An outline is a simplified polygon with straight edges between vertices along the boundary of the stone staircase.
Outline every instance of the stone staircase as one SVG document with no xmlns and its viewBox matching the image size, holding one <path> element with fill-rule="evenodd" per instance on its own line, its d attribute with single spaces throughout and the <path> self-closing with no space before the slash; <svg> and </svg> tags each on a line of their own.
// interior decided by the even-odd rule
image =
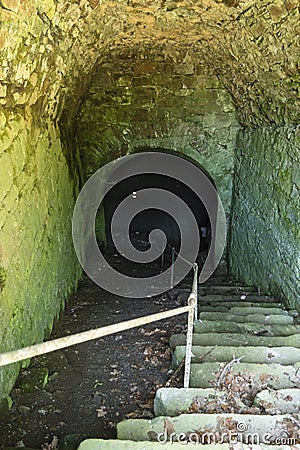
<svg viewBox="0 0 300 450">
<path fill-rule="evenodd" d="M 283 305 L 268 296 L 260 295 L 252 289 L 230 284 L 226 285 L 209 285 L 200 289 L 199 304 L 199 318 L 194 327 L 190 384 L 190 388 L 162 388 L 157 391 L 154 403 L 155 418 L 151 420 L 139 419 L 130 419 L 120 422 L 117 427 L 118 440 L 88 440 L 81 443 L 80 450 L 113 449 L 147 449 L 192 447 L 205 445 L 215 450 L 270 449 L 279 450 L 300 448 L 300 328 L 297 311 L 285 309 Z M 185 334 L 175 334 L 169 339 L 174 369 L 181 362 L 185 355 Z M 176 289 L 171 292 L 175 302 L 185 304 L 188 296 L 188 290 Z"/>
</svg>

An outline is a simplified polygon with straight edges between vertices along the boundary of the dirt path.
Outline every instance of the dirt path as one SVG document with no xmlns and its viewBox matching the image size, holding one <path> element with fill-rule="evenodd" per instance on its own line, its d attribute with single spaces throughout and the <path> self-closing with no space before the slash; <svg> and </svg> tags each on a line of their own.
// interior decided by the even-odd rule
<svg viewBox="0 0 300 450">
<path fill-rule="evenodd" d="M 170 353 L 168 343 L 170 335 L 183 330 L 185 326 L 185 315 L 120 333 L 49 354 L 32 360 L 30 367 L 22 371 L 14 389 L 11 394 L 14 403 L 9 415 L 0 418 L 0 447 L 21 446 L 40 448 L 42 444 L 55 442 L 58 437 L 60 447 L 70 448 L 69 441 L 76 441 L 77 437 L 63 439 L 68 435 L 74 434 L 82 436 L 109 438 L 115 437 L 115 424 L 126 417 L 153 418 L 152 402 L 156 389 L 165 384 L 170 376 Z M 149 299 L 124 299 L 110 294 L 96 286 L 88 278 L 84 280 L 78 291 L 69 301 L 65 313 L 50 338 L 58 337 L 158 312 L 178 306 L 164 295 Z M 42 386 L 47 369 L 49 373 L 47 385 Z M 37 381 L 32 383 L 37 371 L 42 373 Z M 49 446 L 44 447 L 49 450 Z"/>
</svg>

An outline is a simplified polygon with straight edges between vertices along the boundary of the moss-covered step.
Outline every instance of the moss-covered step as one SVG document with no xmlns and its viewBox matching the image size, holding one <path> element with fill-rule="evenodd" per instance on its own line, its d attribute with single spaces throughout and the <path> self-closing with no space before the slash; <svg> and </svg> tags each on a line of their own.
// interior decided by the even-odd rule
<svg viewBox="0 0 300 450">
<path fill-rule="evenodd" d="M 221 396 L 225 394 L 221 391 L 217 391 L 213 388 L 202 389 L 200 388 L 161 388 L 157 390 L 154 401 L 154 412 L 155 416 L 178 416 L 181 411 L 187 412 L 192 403 L 195 397 L 201 397 L 206 398 L 210 396 Z"/>
<path fill-rule="evenodd" d="M 114 440 L 92 439 L 88 439 L 81 443 L 77 450 L 156 450 L 160 449 L 175 450 L 181 450 L 184 448 L 191 448 L 195 449 L 195 443 L 189 443 L 185 444 L 178 442 L 168 442 L 164 444 L 157 442 L 137 442 L 126 440 Z M 291 450 L 290 445 L 272 445 L 272 446 L 261 444 L 259 449 L 264 450 Z M 227 444 L 213 444 L 213 450 L 229 450 L 231 445 Z M 239 450 L 249 450 L 249 445 L 243 444 L 239 444 Z M 208 445 L 197 444 L 197 448 L 203 448 L 204 450 L 208 450 Z M 300 445 L 293 445 L 294 449 L 300 450 Z"/>
<path fill-rule="evenodd" d="M 216 290 L 212 289 L 204 289 L 198 288 L 198 295 L 204 302 L 209 301 L 213 298 L 214 300 L 218 299 L 221 301 L 226 301 L 226 297 L 230 298 L 235 297 L 236 301 L 240 300 L 242 296 L 248 297 L 249 295 L 257 297 L 257 294 L 254 293 L 254 291 L 250 292 L 244 289 L 237 290 L 230 288 L 230 290 L 222 292 L 220 285 Z M 173 298 L 179 298 L 182 300 L 187 299 L 191 291 L 191 287 L 185 289 L 176 289 L 169 291 L 169 295 Z M 273 299 L 272 302 L 277 303 L 276 300 Z M 230 300 L 233 301 L 235 300 Z"/>
<path fill-rule="evenodd" d="M 213 362 L 217 361 L 222 362 L 232 361 L 233 357 L 238 358 L 243 357 L 242 361 L 245 363 L 254 363 L 265 364 L 274 363 L 284 365 L 291 365 L 300 361 L 300 349 L 292 347 L 262 347 L 252 346 L 244 347 L 220 346 L 212 347 L 210 352 L 203 358 L 203 355 L 207 353 L 210 347 L 196 346 L 192 346 L 192 353 L 193 354 L 192 361 L 193 363 L 204 362 Z M 176 368 L 185 356 L 185 346 L 177 346 L 172 355 L 172 364 Z"/>
<path fill-rule="evenodd" d="M 228 321 L 240 323 L 247 322 L 254 322 L 268 324 L 276 324 L 280 325 L 293 324 L 294 320 L 292 316 L 286 315 L 280 315 L 282 314 L 277 315 L 269 314 L 271 315 L 257 314 L 252 314 L 244 315 L 229 313 L 219 312 L 221 313 L 215 312 L 200 312 L 199 319 L 203 321 L 207 320 L 210 321 Z"/>
<path fill-rule="evenodd" d="M 199 286 L 199 288 L 198 289 L 200 293 L 204 292 L 208 292 L 210 293 L 227 295 L 228 294 L 244 294 L 257 292 L 257 288 L 255 287 L 249 287 L 237 285 L 212 285 L 208 286 Z"/>
<path fill-rule="evenodd" d="M 242 298 L 244 294 L 234 295 L 208 294 L 210 295 L 205 295 L 203 296 L 199 295 L 199 305 L 202 301 L 205 305 L 205 303 L 210 303 L 233 302 L 238 302 L 242 300 L 245 301 L 253 303 L 280 303 L 280 301 L 276 302 L 276 301 L 273 297 L 265 296 L 261 296 L 253 294 L 246 295 L 246 299 Z"/>
<path fill-rule="evenodd" d="M 165 423 L 167 418 L 168 430 L 174 429 L 174 433 L 173 438 L 196 430 L 200 432 L 220 430 L 224 433 L 230 433 L 228 429 L 235 430 L 234 423 L 238 426 L 240 430 L 245 430 L 238 437 L 247 439 L 247 436 L 255 434 L 260 441 L 266 443 L 267 434 L 278 424 L 288 422 L 289 417 L 292 422 L 294 417 L 286 415 L 252 415 L 230 414 L 183 414 L 177 417 L 163 416 L 157 417 L 151 420 L 143 419 L 130 419 L 122 421 L 117 424 L 117 433 L 118 439 L 124 440 L 141 441 L 149 441 L 152 436 L 157 436 L 163 443 L 164 439 L 169 440 L 167 435 Z M 235 433 L 235 440 L 237 438 Z"/>
<path fill-rule="evenodd" d="M 194 325 L 194 332 L 197 333 L 231 333 L 260 335 L 267 336 L 288 336 L 294 334 L 300 334 L 300 325 L 268 325 L 257 323 L 252 322 L 246 323 L 234 323 L 227 321 L 203 321 L 205 322 L 196 321 Z"/>
<path fill-rule="evenodd" d="M 245 363 L 241 362 L 233 365 L 232 370 L 234 374 L 246 372 L 251 374 L 255 383 L 259 386 L 265 386 L 265 385 L 274 389 L 283 389 L 295 387 L 295 383 L 291 380 L 296 378 L 296 369 L 293 365 L 284 366 L 277 364 L 263 364 Z M 211 383 L 216 379 L 215 375 L 218 371 L 220 367 L 220 363 L 216 362 L 205 362 L 207 363 L 191 364 L 190 387 L 207 388 L 212 387 Z"/>
<path fill-rule="evenodd" d="M 265 390 L 262 391 L 257 394 L 254 400 L 254 404 L 259 407 L 268 414 L 278 414 L 295 413 L 299 414 L 300 410 L 300 389 L 293 388 L 295 389 L 283 389 L 275 391 Z"/>
<path fill-rule="evenodd" d="M 241 307 L 233 307 L 231 308 L 231 312 L 232 314 L 243 315 L 256 314 L 271 315 L 281 315 L 286 316 L 288 315 L 288 311 L 281 308 L 265 308 L 257 306 L 256 307 L 248 306 L 247 307 L 243 306 Z"/>
<path fill-rule="evenodd" d="M 154 401 L 154 413 L 156 417 L 161 416 L 168 416 L 175 417 L 182 413 L 187 413 L 195 398 L 208 398 L 213 400 L 219 397 L 223 397 L 224 402 L 224 392 L 210 388 L 160 388 L 156 393 Z M 262 410 L 266 414 L 298 414 L 300 411 L 300 389 L 293 388 L 295 389 L 283 389 L 274 391 L 264 390 L 258 393 L 254 400 L 254 404 Z"/>
<path fill-rule="evenodd" d="M 213 304 L 205 304 L 201 303 L 197 306 L 199 306 L 199 311 L 204 312 L 231 312 L 232 308 L 236 307 L 243 308 L 251 307 L 252 308 L 257 307 L 266 309 L 267 308 L 277 308 L 279 305 L 276 303 L 256 303 L 246 302 L 240 301 L 242 302 L 225 302 Z"/>
<path fill-rule="evenodd" d="M 232 346 L 237 347 L 245 345 L 250 346 L 280 347 L 291 347 L 300 348 L 300 335 L 298 334 L 287 336 L 276 336 L 272 337 L 266 336 L 239 335 L 232 333 L 202 333 L 204 334 L 193 333 L 193 346 L 212 346 L 216 345 L 221 346 Z M 186 336 L 183 334 L 175 334 L 170 337 L 169 344 L 172 351 L 177 346 L 184 346 L 186 343 Z"/>
</svg>

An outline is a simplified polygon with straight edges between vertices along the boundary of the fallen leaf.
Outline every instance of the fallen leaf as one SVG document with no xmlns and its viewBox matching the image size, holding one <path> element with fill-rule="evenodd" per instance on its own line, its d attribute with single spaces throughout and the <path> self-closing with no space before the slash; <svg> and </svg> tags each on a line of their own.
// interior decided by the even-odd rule
<svg viewBox="0 0 300 450">
<path fill-rule="evenodd" d="M 172 423 L 166 418 L 165 418 L 164 422 L 165 432 L 166 432 L 168 437 L 169 437 L 173 434 L 175 433 L 174 427 Z"/>
<path fill-rule="evenodd" d="M 153 355 L 153 350 L 151 346 L 150 347 L 149 345 L 145 347 L 143 354 L 147 356 L 151 355 L 152 353 Z"/>
<path fill-rule="evenodd" d="M 96 408 L 97 413 L 97 417 L 99 418 L 101 417 L 105 417 L 105 416 L 107 413 L 106 407 L 104 406 L 101 407 L 97 409 Z"/>
<path fill-rule="evenodd" d="M 272 375 L 267 373 L 264 373 L 260 375 L 260 381 L 265 382 L 270 380 L 274 380 L 276 377 Z"/>
</svg>

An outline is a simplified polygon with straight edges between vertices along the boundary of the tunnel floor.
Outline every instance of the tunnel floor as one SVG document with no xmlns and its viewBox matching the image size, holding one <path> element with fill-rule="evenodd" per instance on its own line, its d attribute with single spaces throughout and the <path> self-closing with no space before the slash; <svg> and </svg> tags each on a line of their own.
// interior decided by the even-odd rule
<svg viewBox="0 0 300 450">
<path fill-rule="evenodd" d="M 72 448 L 77 445 L 79 440 L 88 437 L 114 438 L 116 434 L 116 423 L 125 418 L 153 418 L 153 398 L 158 387 L 164 386 L 171 376 L 170 368 L 171 360 L 168 342 L 171 334 L 186 331 L 186 315 L 176 317 L 137 328 L 58 351 L 32 359 L 31 365 L 22 371 L 11 394 L 13 405 L 9 413 L 0 418 L 0 448 L 21 446 L 50 449 L 59 441 L 59 448 Z M 85 277 L 78 291 L 71 298 L 59 322 L 54 328 L 51 339 L 158 312 L 180 306 L 170 299 L 167 294 L 145 299 L 129 299 L 118 297 L 103 290 Z M 182 386 L 181 376 L 172 386 Z M 48 382 L 43 387 L 43 381 L 48 371 Z"/>
</svg>

